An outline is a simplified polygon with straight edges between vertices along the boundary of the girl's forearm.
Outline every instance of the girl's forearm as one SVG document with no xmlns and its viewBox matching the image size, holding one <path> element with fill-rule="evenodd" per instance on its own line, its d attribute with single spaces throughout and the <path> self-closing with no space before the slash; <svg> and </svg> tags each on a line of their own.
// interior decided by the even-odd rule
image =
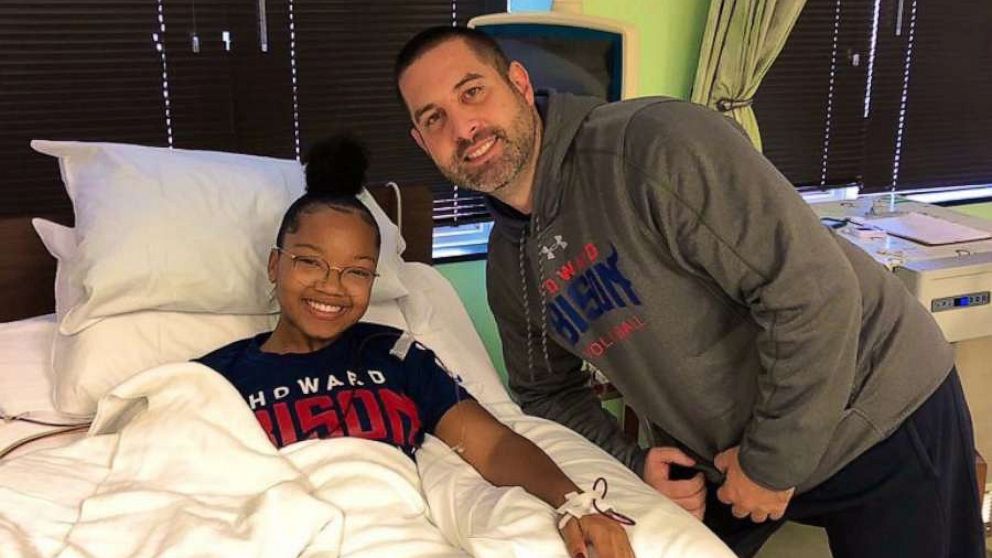
<svg viewBox="0 0 992 558">
<path fill-rule="evenodd" d="M 497 486 L 519 486 L 556 508 L 564 503 L 566 494 L 573 491 L 578 492 L 578 488 L 550 458 L 545 452 L 528 439 L 506 428 L 493 445 L 491 453 L 479 462 L 476 467 L 485 479 Z"/>
<path fill-rule="evenodd" d="M 489 482 L 498 486 L 519 486 L 556 508 L 564 502 L 566 493 L 579 490 L 576 486 L 543 450 L 497 420 L 474 400 L 465 400 L 449 410 L 438 423 L 434 433 L 451 447 L 457 448 L 462 458 L 470 464 Z"/>
</svg>

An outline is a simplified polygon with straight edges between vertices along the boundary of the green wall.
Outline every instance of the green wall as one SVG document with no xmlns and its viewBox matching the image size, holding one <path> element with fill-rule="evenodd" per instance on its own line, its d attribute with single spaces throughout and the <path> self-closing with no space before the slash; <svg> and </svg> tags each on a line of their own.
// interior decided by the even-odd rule
<svg viewBox="0 0 992 558">
<path fill-rule="evenodd" d="M 709 2 L 704 0 L 584 0 L 584 14 L 610 18 L 634 24 L 638 28 L 641 52 L 638 90 L 639 96 L 658 95 L 688 98 L 694 79 L 700 45 L 707 17 Z"/>
<path fill-rule="evenodd" d="M 486 262 L 482 260 L 444 264 L 439 264 L 434 267 L 453 285 L 466 309 L 496 368 L 506 383 L 506 369 L 496 324 L 487 302 L 486 277 Z"/>
<path fill-rule="evenodd" d="M 505 381 L 506 375 L 506 370 L 499 337 L 494 318 L 488 306 L 486 284 L 486 264 L 484 260 L 444 264 L 440 264 L 435 267 L 453 286 L 461 299 L 495 366 Z"/>
<path fill-rule="evenodd" d="M 992 203 L 979 203 L 981 204 L 976 204 L 961 206 L 956 206 L 952 208 L 955 210 L 970 215 L 987 219 L 992 221 Z"/>
</svg>

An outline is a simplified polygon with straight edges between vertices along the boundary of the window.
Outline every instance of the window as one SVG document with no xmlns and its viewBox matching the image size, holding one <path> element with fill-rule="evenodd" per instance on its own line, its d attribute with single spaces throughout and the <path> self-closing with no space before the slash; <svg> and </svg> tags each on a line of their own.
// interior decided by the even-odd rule
<svg viewBox="0 0 992 558">
<path fill-rule="evenodd" d="M 432 255 L 435 260 L 454 261 L 478 259 L 484 258 L 488 249 L 488 239 L 494 223 L 487 213 L 487 220 L 456 225 L 446 225 L 436 226 L 434 230 Z"/>
<path fill-rule="evenodd" d="M 919 0 L 808 0 L 783 50 L 759 89 L 753 101 L 767 156 L 795 185 L 827 187 L 857 184 L 863 192 L 896 191 L 957 187 L 992 183 L 992 134 L 992 112 L 986 100 L 992 96 L 992 41 L 987 31 L 992 25 L 992 4 L 984 0 L 954 0 L 954 6 Z"/>
<path fill-rule="evenodd" d="M 896 144 L 890 164 L 866 175 L 866 188 L 873 190 L 883 190 L 890 186 L 897 190 L 938 188 L 992 183 L 992 107 L 988 104 L 992 94 L 992 37 L 992 4 L 987 0 L 955 0 L 947 4 L 917 0 L 904 0 L 893 4 L 904 7 L 901 13 L 883 13 L 879 36 L 879 48 L 899 52 L 897 83 L 901 84 L 898 109 L 890 118 L 868 129 L 868 142 L 875 142 L 879 134 L 895 130 Z"/>
<path fill-rule="evenodd" d="M 438 222 L 459 221 L 465 209 L 478 207 L 463 190 L 454 190 L 408 137 L 409 119 L 395 98 L 392 80 L 393 56 L 413 33 L 432 25 L 463 24 L 479 14 L 506 10 L 506 0 L 380 0 L 372 3 L 346 0 L 117 0 L 99 3 L 76 0 L 37 0 L 0 3 L 0 81 L 0 162 L 5 174 L 0 194 L 0 211 L 11 216 L 70 211 L 53 159 L 32 152 L 27 145 L 32 138 L 125 142 L 182 148 L 222 150 L 288 158 L 300 156 L 314 141 L 337 130 L 351 129 L 364 137 L 371 150 L 369 180 L 374 183 L 430 184 L 438 194 Z"/>
<path fill-rule="evenodd" d="M 40 213 L 70 213 L 70 204 L 59 179 L 58 166 L 52 158 L 34 153 L 28 145 L 31 138 L 115 141 L 165 146 L 168 142 L 163 104 L 161 57 L 151 36 L 156 32 L 157 10 L 155 2 L 34 2 L 0 2 L 0 151 L 0 166 L 3 178 L 0 193 L 0 213 L 7 215 L 28 215 Z"/>
<path fill-rule="evenodd" d="M 760 86 L 753 103 L 766 155 L 796 186 L 835 187 L 859 181 L 863 134 L 863 111 L 865 84 L 868 67 L 870 10 L 867 2 L 843 2 L 839 0 L 808 0 L 783 49 Z"/>
<path fill-rule="evenodd" d="M 173 145 L 180 148 L 230 151 L 285 158 L 295 158 L 294 142 L 293 93 L 291 78 L 292 57 L 288 16 L 289 0 L 266 0 L 262 3 L 242 0 L 158 0 L 163 15 L 165 64 L 163 74 L 168 80 L 169 104 Z M 266 32 L 263 38 L 261 21 L 265 23 Z M 264 14 L 259 12 L 260 6 L 266 7 Z"/>
</svg>

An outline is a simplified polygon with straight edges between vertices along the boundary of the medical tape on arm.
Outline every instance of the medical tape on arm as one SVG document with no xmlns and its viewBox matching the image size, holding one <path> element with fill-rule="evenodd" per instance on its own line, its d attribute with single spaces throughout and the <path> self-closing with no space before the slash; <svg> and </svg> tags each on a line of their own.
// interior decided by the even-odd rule
<svg viewBox="0 0 992 558">
<path fill-rule="evenodd" d="M 594 482 L 592 491 L 574 492 L 566 494 L 565 502 L 555 510 L 561 517 L 558 524 L 560 531 L 573 518 L 577 519 L 588 515 L 601 514 L 623 525 L 632 526 L 637 523 L 629 517 L 614 510 L 612 505 L 606 502 L 606 497 L 608 486 L 606 479 L 601 477 Z M 601 494 L 597 494 L 600 484 L 602 484 Z"/>
</svg>

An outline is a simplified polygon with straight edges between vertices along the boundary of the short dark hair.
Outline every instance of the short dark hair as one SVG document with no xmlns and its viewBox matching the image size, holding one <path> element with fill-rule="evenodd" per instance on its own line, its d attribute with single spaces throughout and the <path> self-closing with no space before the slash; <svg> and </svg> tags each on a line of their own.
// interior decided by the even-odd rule
<svg viewBox="0 0 992 558">
<path fill-rule="evenodd" d="M 428 28 L 418 33 L 409 40 L 397 54 L 394 65 L 394 84 L 397 96 L 402 105 L 408 109 L 399 87 L 399 81 L 402 74 L 418 59 L 428 51 L 441 44 L 450 40 L 463 39 L 477 56 L 487 62 L 503 77 L 508 79 L 510 61 L 496 40 L 484 32 L 472 28 L 440 25 Z"/>
</svg>

